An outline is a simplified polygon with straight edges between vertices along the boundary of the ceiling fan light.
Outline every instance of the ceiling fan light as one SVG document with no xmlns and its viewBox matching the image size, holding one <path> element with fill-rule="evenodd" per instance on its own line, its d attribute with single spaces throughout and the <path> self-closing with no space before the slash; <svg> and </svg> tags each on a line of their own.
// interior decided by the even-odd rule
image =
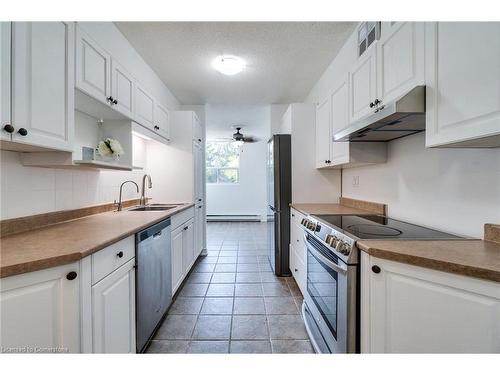
<svg viewBox="0 0 500 375">
<path fill-rule="evenodd" d="M 244 60 L 236 56 L 228 55 L 220 55 L 215 58 L 212 63 L 213 68 L 223 74 L 228 75 L 234 75 L 239 73 L 245 68 L 246 64 Z"/>
</svg>

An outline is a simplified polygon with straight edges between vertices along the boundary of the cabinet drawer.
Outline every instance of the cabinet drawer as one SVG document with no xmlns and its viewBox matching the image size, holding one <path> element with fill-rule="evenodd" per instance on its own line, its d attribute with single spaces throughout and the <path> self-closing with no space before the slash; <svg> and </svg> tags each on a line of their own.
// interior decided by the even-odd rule
<svg viewBox="0 0 500 375">
<path fill-rule="evenodd" d="M 92 284 L 96 283 L 131 259 L 135 257 L 135 236 L 130 236 L 109 246 L 104 249 L 92 254 Z M 124 253 L 121 257 L 118 255 Z"/>
<path fill-rule="evenodd" d="M 190 208 L 183 211 L 172 216 L 171 219 L 171 226 L 172 230 L 174 230 L 178 227 L 194 217 L 194 207 L 190 207 Z"/>
<path fill-rule="evenodd" d="M 301 222 L 306 216 L 299 211 L 292 208 L 291 211 L 291 218 L 292 222 L 298 224 L 296 225 L 301 225 Z"/>
<path fill-rule="evenodd" d="M 291 234 L 290 241 L 294 248 L 297 252 L 300 257 L 300 258 L 303 262 L 305 259 L 305 250 L 304 235 L 304 231 L 302 227 L 296 224 L 292 224 L 291 229 Z"/>
</svg>

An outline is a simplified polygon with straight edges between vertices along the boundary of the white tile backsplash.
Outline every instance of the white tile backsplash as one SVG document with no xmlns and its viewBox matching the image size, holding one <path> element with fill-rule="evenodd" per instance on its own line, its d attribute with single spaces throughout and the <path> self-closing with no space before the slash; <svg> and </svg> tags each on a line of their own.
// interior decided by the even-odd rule
<svg viewBox="0 0 500 375">
<path fill-rule="evenodd" d="M 73 209 L 96 204 L 112 202 L 118 200 L 120 184 L 126 180 L 133 180 L 140 186 L 141 179 L 146 170 L 128 171 L 121 171 L 58 169 L 30 167 L 25 167 L 21 164 L 19 152 L 1 151 L 0 156 L 0 175 L 1 197 L 0 218 L 5 219 L 67 209 Z M 140 197 L 132 183 L 124 187 L 123 199 L 131 199 Z"/>
</svg>

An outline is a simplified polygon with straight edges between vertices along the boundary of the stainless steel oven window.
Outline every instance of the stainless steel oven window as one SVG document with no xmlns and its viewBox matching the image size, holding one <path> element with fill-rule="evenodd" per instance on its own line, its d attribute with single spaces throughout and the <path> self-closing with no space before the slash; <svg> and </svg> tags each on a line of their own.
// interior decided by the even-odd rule
<svg viewBox="0 0 500 375">
<path fill-rule="evenodd" d="M 315 256 L 308 247 L 307 256 L 307 291 L 322 317 L 335 339 L 337 339 L 338 297 L 338 273 L 321 260 L 321 256 Z M 308 234 L 307 240 L 322 256 L 327 258 L 331 262 L 338 264 L 338 258 L 330 252 L 318 241 Z"/>
</svg>

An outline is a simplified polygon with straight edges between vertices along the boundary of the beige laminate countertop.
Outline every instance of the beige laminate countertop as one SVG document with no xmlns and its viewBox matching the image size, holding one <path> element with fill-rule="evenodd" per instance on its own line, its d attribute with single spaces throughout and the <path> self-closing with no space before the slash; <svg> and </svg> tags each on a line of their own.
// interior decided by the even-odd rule
<svg viewBox="0 0 500 375">
<path fill-rule="evenodd" d="M 295 209 L 306 215 L 369 215 L 374 213 L 368 211 L 357 208 L 350 207 L 338 204 L 320 203 L 291 203 L 290 206 Z"/>
<path fill-rule="evenodd" d="M 480 278 L 493 281 L 500 282 L 500 244 L 496 242 L 479 240 L 463 239 L 454 240 L 360 240 L 356 243 L 361 250 L 375 257 L 409 264 L 442 271 Z M 338 215 L 349 215 L 374 214 L 368 211 L 337 204 L 321 204 L 291 203 L 292 207 L 306 215 L 321 215 L 325 214 Z M 496 226 L 488 226 L 489 231 L 498 230 Z M 496 238 L 493 234 L 489 236 Z"/>
<path fill-rule="evenodd" d="M 357 246 L 362 250 L 375 257 L 409 264 L 427 268 L 500 282 L 500 244 L 494 242 L 479 240 L 465 240 L 357 240 Z"/>
<path fill-rule="evenodd" d="M 173 215 L 193 206 L 193 204 L 182 204 L 171 210 L 159 211 L 123 211 L 119 212 L 113 211 L 89 216 L 48 226 L 38 229 L 7 236 L 0 239 L 0 277 L 4 277 L 61 265 L 77 261 L 122 239 L 138 232 Z"/>
</svg>

